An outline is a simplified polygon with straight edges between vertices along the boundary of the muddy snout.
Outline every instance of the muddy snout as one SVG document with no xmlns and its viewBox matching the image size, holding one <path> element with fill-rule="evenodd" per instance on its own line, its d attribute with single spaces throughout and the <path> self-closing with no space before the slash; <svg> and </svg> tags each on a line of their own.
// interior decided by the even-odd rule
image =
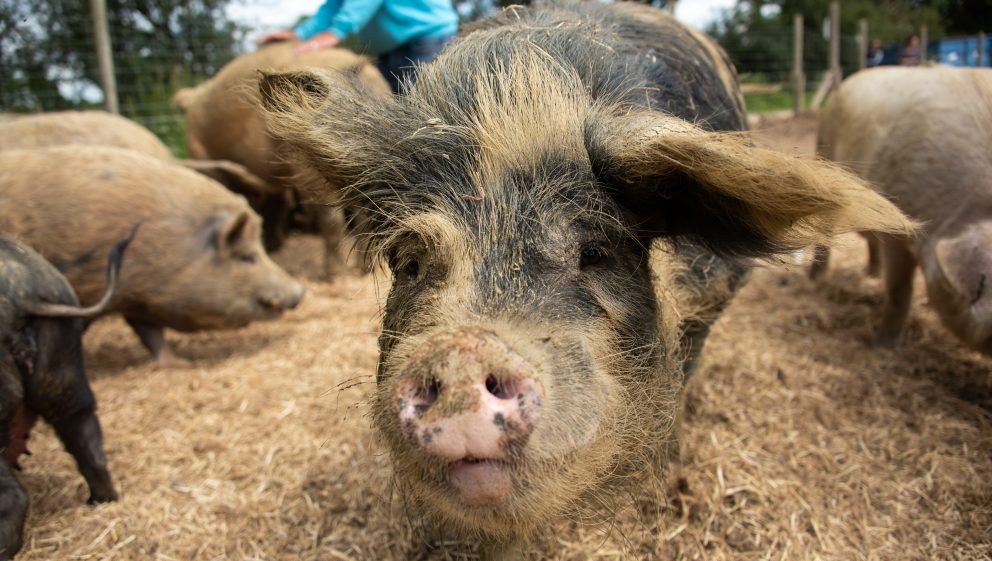
<svg viewBox="0 0 992 561">
<path fill-rule="evenodd" d="M 511 449 L 524 446 L 540 417 L 543 405 L 544 391 L 533 366 L 513 350 L 492 331 L 480 328 L 463 328 L 432 337 L 417 349 L 400 375 L 394 395 L 400 424 L 410 445 L 445 464 L 448 470 L 448 479 L 461 500 L 470 505 L 496 504 L 508 499 L 513 487 L 509 472 L 512 462 Z"/>
</svg>

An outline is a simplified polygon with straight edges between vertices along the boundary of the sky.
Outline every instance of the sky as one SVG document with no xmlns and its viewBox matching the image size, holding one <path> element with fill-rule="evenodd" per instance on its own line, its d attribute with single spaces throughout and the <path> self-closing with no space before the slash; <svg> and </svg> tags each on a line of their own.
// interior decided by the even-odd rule
<svg viewBox="0 0 992 561">
<path fill-rule="evenodd" d="M 227 11 L 233 19 L 243 23 L 254 30 L 247 38 L 250 40 L 267 31 L 288 27 L 297 21 L 299 16 L 313 14 L 321 4 L 322 0 L 244 0 L 230 4 Z M 733 7 L 735 0 L 678 0 L 676 7 L 676 15 L 679 19 L 702 30 L 709 23 L 719 16 L 721 10 Z"/>
</svg>

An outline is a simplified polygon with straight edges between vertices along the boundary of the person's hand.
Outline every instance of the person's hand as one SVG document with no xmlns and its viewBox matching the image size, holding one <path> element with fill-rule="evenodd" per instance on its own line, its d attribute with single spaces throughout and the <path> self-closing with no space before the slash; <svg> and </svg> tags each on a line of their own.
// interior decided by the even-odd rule
<svg viewBox="0 0 992 561">
<path fill-rule="evenodd" d="M 291 30 L 283 29 L 264 34 L 256 40 L 256 45 L 265 45 L 270 43 L 286 41 L 290 41 L 298 39 L 295 33 Z"/>
<path fill-rule="evenodd" d="M 294 53 L 298 55 L 334 47 L 340 44 L 340 38 L 331 32 L 324 32 L 316 35 L 308 40 L 303 42 L 294 49 Z"/>
</svg>

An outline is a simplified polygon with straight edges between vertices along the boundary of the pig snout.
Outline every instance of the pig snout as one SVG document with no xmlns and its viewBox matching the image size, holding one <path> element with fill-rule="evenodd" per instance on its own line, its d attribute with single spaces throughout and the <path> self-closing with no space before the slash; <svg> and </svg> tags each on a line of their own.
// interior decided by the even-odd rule
<svg viewBox="0 0 992 561">
<path fill-rule="evenodd" d="M 262 292 L 257 298 L 257 302 L 262 308 L 276 312 L 296 308 L 302 299 L 305 293 L 305 288 L 299 283 L 292 281 L 285 286 L 278 289 Z"/>
<path fill-rule="evenodd" d="M 417 349 L 399 376 L 394 395 L 400 424 L 411 446 L 446 465 L 448 481 L 461 501 L 468 505 L 491 505 L 507 501 L 514 490 L 510 470 L 513 460 L 511 449 L 524 446 L 541 415 L 544 391 L 533 367 L 493 332 L 479 328 L 465 328 L 432 337 Z"/>
<path fill-rule="evenodd" d="M 306 292 L 306 288 L 291 277 L 280 270 L 275 279 L 269 282 L 269 286 L 257 292 L 256 300 L 262 309 L 277 313 L 296 308 Z"/>
</svg>

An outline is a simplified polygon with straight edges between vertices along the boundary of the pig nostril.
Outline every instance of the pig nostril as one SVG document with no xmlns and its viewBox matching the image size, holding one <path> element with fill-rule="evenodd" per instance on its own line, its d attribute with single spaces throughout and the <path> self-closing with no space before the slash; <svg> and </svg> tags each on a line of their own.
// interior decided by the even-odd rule
<svg viewBox="0 0 992 561">
<path fill-rule="evenodd" d="M 486 390 L 492 395 L 500 399 L 511 399 L 516 395 L 512 383 L 501 380 L 494 375 L 491 374 L 486 377 L 485 384 Z"/>
<path fill-rule="evenodd" d="M 437 379 L 432 379 L 424 385 L 418 386 L 414 389 L 413 397 L 416 403 L 416 408 L 420 411 L 424 411 L 437 401 L 441 388 L 441 384 Z"/>
</svg>

